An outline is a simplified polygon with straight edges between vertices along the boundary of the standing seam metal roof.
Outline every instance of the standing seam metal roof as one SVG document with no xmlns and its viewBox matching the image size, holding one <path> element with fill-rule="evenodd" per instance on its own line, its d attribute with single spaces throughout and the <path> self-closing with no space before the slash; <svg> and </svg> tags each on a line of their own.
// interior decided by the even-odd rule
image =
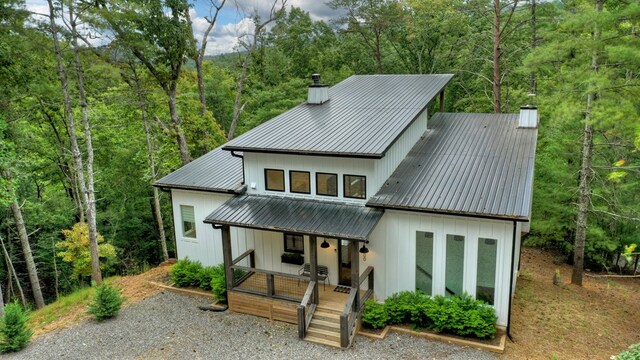
<svg viewBox="0 0 640 360">
<path fill-rule="evenodd" d="M 518 128 L 518 114 L 491 114 L 437 113 L 429 122 L 429 128 L 377 193 L 367 202 L 367 206 L 475 216 L 522 220 L 528 220 L 530 216 L 537 129 Z"/>
<path fill-rule="evenodd" d="M 438 75 L 354 75 L 329 89 L 330 100 L 321 105 L 301 104 L 223 145 L 223 149 L 262 152 L 381 158 L 394 142 L 448 83 L 454 75 L 448 74 Z"/>
<path fill-rule="evenodd" d="M 297 233 L 327 237 L 362 241 L 366 241 L 383 214 L 383 210 L 356 205 L 296 198 L 287 198 L 271 196 L 245 195 L 231 198 L 208 216 L 203 222 L 220 225 L 226 225 L 265 230 Z"/>
<path fill-rule="evenodd" d="M 231 152 L 223 150 L 219 147 L 171 173 L 154 183 L 156 187 L 195 190 L 229 193 L 239 193 L 242 189 L 243 172 L 242 165 L 242 159 L 231 156 Z"/>
</svg>

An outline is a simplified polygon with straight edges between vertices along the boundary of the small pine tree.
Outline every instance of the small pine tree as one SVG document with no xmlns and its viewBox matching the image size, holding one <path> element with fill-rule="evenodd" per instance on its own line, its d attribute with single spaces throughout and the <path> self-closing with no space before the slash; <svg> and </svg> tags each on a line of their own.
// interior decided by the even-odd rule
<svg viewBox="0 0 640 360">
<path fill-rule="evenodd" d="M 113 317 L 117 314 L 121 307 L 123 300 L 120 294 L 120 290 L 105 283 L 97 288 L 92 302 L 88 305 L 88 313 L 92 315 L 98 321 Z"/>
<path fill-rule="evenodd" d="M 30 340 L 33 332 L 27 325 L 29 317 L 27 313 L 19 303 L 11 303 L 4 306 L 5 314 L 0 320 L 0 353 L 13 352 L 18 351 L 26 347 Z"/>
</svg>

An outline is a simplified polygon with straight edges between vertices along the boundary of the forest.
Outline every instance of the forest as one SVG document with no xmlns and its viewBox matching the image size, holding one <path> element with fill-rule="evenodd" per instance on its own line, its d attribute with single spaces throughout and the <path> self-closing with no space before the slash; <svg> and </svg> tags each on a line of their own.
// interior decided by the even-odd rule
<svg viewBox="0 0 640 360">
<path fill-rule="evenodd" d="M 193 33 L 192 2 L 185 0 L 47 0 L 47 13 L 30 12 L 22 0 L 4 0 L 0 6 L 0 204 L 0 292 L 6 303 L 14 298 L 38 308 L 60 296 L 108 276 L 139 273 L 175 255 L 169 194 L 151 186 L 157 179 L 305 100 L 311 73 L 319 73 L 329 86 L 355 74 L 456 74 L 446 93 L 445 112 L 518 112 L 521 105 L 532 104 L 539 106 L 540 120 L 531 229 L 526 244 L 559 250 L 559 261 L 577 264 L 573 282 L 579 284 L 582 269 L 628 273 L 638 268 L 638 255 L 633 252 L 638 241 L 640 174 L 640 2 L 633 0 L 504 1 L 500 0 L 333 0 L 326 3 L 338 15 L 327 21 L 314 20 L 308 12 L 278 0 L 266 12 L 246 6 L 244 10 L 251 24 L 247 33 L 239 33 L 235 52 L 212 56 L 206 54 L 219 11 L 238 5 L 224 0 L 196 0 L 210 7 L 205 34 L 199 38 Z"/>
</svg>

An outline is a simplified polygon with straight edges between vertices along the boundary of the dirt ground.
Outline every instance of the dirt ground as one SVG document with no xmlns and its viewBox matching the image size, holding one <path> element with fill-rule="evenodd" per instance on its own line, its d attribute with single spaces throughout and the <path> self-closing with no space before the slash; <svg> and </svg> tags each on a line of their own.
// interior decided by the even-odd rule
<svg viewBox="0 0 640 360">
<path fill-rule="evenodd" d="M 513 303 L 512 322 L 512 335 L 514 342 L 508 341 L 503 359 L 552 359 L 554 356 L 559 359 L 607 359 L 625 349 L 632 344 L 640 342 L 640 312 L 638 308 L 640 301 L 640 278 L 597 278 L 584 276 L 583 288 L 570 284 L 571 267 L 565 264 L 559 265 L 554 264 L 553 259 L 558 255 L 535 248 L 523 248 L 521 270 Z M 560 271 L 562 286 L 553 285 L 553 276 L 556 269 Z"/>
</svg>

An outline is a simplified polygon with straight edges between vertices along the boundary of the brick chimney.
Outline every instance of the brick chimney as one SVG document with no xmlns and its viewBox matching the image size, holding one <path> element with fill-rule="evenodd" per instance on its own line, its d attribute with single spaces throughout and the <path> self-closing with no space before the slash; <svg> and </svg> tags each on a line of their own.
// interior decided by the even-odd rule
<svg viewBox="0 0 640 360">
<path fill-rule="evenodd" d="M 320 105 L 329 100 L 328 86 L 320 83 L 320 74 L 313 74 L 312 76 L 313 84 L 310 85 L 308 89 L 308 96 L 307 103 L 310 104 Z"/>
</svg>

